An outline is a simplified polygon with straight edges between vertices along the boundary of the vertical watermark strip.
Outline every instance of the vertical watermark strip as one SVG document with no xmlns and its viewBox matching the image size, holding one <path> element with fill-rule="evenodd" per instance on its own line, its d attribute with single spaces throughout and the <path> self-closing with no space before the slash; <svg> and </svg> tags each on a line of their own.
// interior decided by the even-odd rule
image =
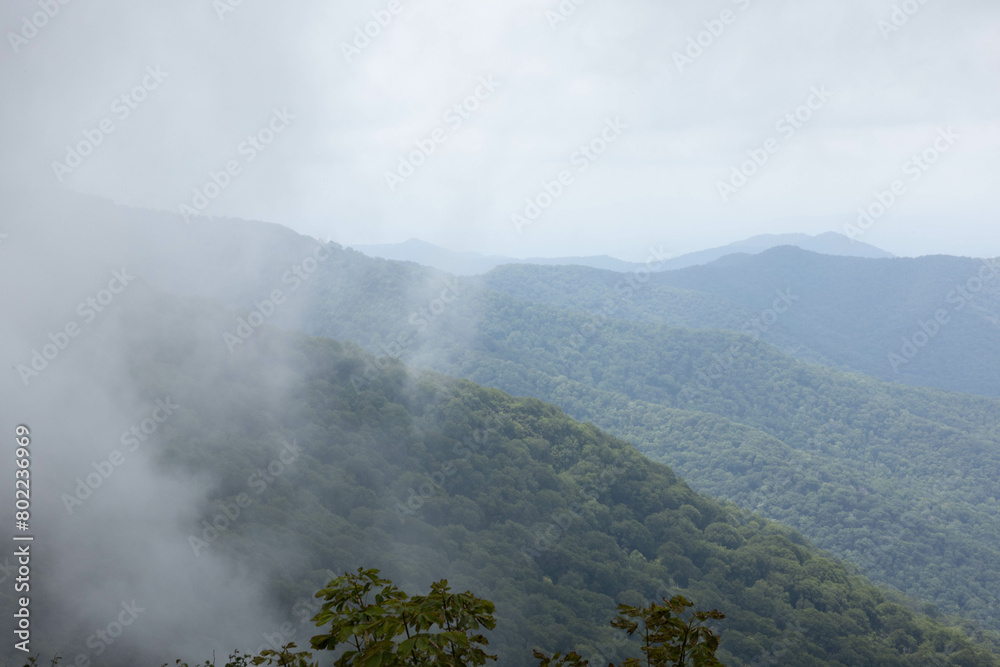
<svg viewBox="0 0 1000 667">
<path fill-rule="evenodd" d="M 25 425 L 20 425 L 15 428 L 15 503 L 15 528 L 20 534 L 30 530 L 30 488 L 31 442 L 30 429 Z M 17 575 L 14 586 L 15 594 L 30 593 L 31 573 L 30 562 L 33 536 L 29 535 L 15 534 L 12 539 L 16 544 L 14 555 L 17 561 Z M 30 649 L 31 629 L 30 606 L 30 597 L 18 595 L 17 600 L 17 610 L 14 614 L 15 624 L 14 635 L 19 641 L 14 644 L 15 649 L 28 653 Z"/>
</svg>

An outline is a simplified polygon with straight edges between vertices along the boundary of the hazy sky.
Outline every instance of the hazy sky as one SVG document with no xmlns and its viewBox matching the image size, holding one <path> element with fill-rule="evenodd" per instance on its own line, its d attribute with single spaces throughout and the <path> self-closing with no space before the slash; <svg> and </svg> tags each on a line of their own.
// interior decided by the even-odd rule
<svg viewBox="0 0 1000 667">
<path fill-rule="evenodd" d="M 137 206 L 177 211 L 231 164 L 204 213 L 270 220 L 343 244 L 393 242 L 416 237 L 455 249 L 521 256 L 603 254 L 642 260 L 651 244 L 677 254 L 768 232 L 841 232 L 898 179 L 895 202 L 857 238 L 899 254 L 1000 255 L 994 215 L 998 208 L 1000 7 L 995 0 L 852 0 L 830 3 L 735 0 L 655 2 L 644 0 L 513 0 L 467 3 L 436 0 L 344 2 L 244 0 L 173 0 L 165 4 L 73 0 L 47 18 L 39 1 L 9 0 L 0 7 L 2 104 L 0 176 L 7 184 L 71 188 Z M 719 188 L 746 159 L 765 163 L 723 201 Z M 518 233 L 511 215 L 525 215 L 526 198 L 549 204 L 543 181 L 558 197 Z M 423 163 L 391 190 L 385 174 L 398 170 L 401 156 Z M 66 146 L 99 144 L 71 170 Z M 420 141 L 432 155 L 409 157 Z M 592 144 L 593 162 L 576 151 Z M 798 109 L 799 121 L 776 124 Z M 929 164 L 907 163 L 926 152 Z"/>
</svg>

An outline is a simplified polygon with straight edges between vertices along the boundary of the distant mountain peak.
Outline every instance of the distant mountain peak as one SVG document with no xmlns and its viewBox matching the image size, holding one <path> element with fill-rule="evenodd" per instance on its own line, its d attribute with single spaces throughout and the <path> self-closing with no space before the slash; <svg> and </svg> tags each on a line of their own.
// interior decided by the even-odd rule
<svg viewBox="0 0 1000 667">
<path fill-rule="evenodd" d="M 711 263 L 730 255 L 755 255 L 779 247 L 793 247 L 812 252 L 826 255 L 878 259 L 895 257 L 893 255 L 867 243 L 856 241 L 836 232 L 827 232 L 817 235 L 810 235 L 802 233 L 770 234 L 761 234 L 727 245 L 686 254 L 669 260 L 662 265 L 662 270 L 673 270 Z"/>
<path fill-rule="evenodd" d="M 412 238 L 400 243 L 371 245 L 353 245 L 353 249 L 372 257 L 401 261 L 409 261 L 439 269 L 453 274 L 466 276 L 484 274 L 501 265 L 514 264 L 559 265 L 579 265 L 599 269 L 623 272 L 632 270 L 640 265 L 607 256 L 546 258 L 535 257 L 524 259 L 462 251 L 453 251 L 416 238 Z"/>
<path fill-rule="evenodd" d="M 621 260 L 608 255 L 545 258 L 537 257 L 522 259 L 464 251 L 453 251 L 416 238 L 411 238 L 401 243 L 351 246 L 356 250 L 371 257 L 401 261 L 410 261 L 458 275 L 466 276 L 484 274 L 499 266 L 507 264 L 527 264 L 551 266 L 575 265 L 618 272 L 628 272 L 640 268 L 641 264 Z M 869 244 L 853 240 L 837 232 L 827 232 L 814 236 L 803 233 L 761 234 L 730 244 L 683 255 L 663 262 L 658 270 L 670 270 L 711 263 L 727 255 L 739 254 L 754 255 L 779 246 L 792 246 L 821 254 L 869 258 L 889 258 L 893 255 Z"/>
</svg>

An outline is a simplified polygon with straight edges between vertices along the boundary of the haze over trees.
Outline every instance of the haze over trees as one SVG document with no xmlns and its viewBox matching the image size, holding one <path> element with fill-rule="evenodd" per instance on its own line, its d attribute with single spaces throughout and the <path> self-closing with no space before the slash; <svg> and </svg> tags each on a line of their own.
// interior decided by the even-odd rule
<svg viewBox="0 0 1000 667">
<path fill-rule="evenodd" d="M 100 285 L 123 266 L 137 278 L 86 331 L 27 383 L 32 391 L 79 394 L 87 411 L 137 395 L 122 427 L 143 421 L 165 397 L 180 408 L 62 521 L 83 545 L 114 537 L 92 520 L 116 515 L 126 527 L 163 521 L 158 548 L 183 568 L 164 568 L 156 599 L 168 599 L 170 587 L 223 563 L 235 563 L 257 598 L 226 602 L 235 614 L 266 608 L 268 619 L 239 618 L 239 625 L 273 627 L 267 636 L 308 646 L 315 591 L 333 573 L 374 567 L 413 595 L 427 595 L 426 583 L 443 579 L 496 605 L 497 626 L 484 632 L 503 664 L 537 664 L 531 650 L 611 662 L 637 657 L 637 645 L 608 624 L 622 603 L 636 609 L 677 595 L 726 615 L 717 656 L 728 667 L 751 665 L 777 653 L 795 665 L 987 665 L 996 663 L 996 500 L 990 472 L 997 470 L 998 399 L 894 384 L 793 358 L 784 347 L 799 344 L 802 358 L 816 350 L 797 332 L 782 329 L 803 303 L 796 301 L 767 331 L 747 335 L 737 295 L 638 281 L 636 274 L 589 274 L 587 269 L 501 269 L 483 279 L 463 280 L 410 264 L 376 260 L 269 225 L 228 220 L 187 229 L 168 216 L 141 214 L 102 205 L 80 211 L 77 226 L 53 241 L 44 227 L 12 226 L 47 249 L 35 268 L 42 273 L 70 261 Z M 58 629 L 37 647 L 44 656 L 85 644 L 95 630 L 50 588 L 39 591 L 39 623 Z M 124 663 L 175 656 L 169 637 L 119 642 L 113 654 Z M 224 629 L 228 642 L 206 638 L 188 651 L 278 648 Z M 127 497 L 164 498 L 165 517 L 129 518 Z M 183 622 L 169 607 L 138 604 L 151 621 L 128 632 Z M 52 472 L 58 489 L 72 495 L 90 460 Z M 766 311 L 788 284 L 745 281 Z M 751 261 L 798 266 L 813 256 L 778 248 Z M 104 461 L 122 429 L 111 429 L 104 445 L 63 438 Z M 77 260 L 72 248 L 88 235 L 110 239 L 99 253 Z M 206 492 L 181 491 L 167 480 L 196 480 Z M 675 305 L 656 311 L 643 301 L 647 293 Z M 192 614 L 202 628 L 228 616 Z M 69 315 L 90 288 L 68 298 Z M 128 482 L 141 472 L 144 490 Z M 186 252 L 183 268 L 169 259 Z"/>
</svg>

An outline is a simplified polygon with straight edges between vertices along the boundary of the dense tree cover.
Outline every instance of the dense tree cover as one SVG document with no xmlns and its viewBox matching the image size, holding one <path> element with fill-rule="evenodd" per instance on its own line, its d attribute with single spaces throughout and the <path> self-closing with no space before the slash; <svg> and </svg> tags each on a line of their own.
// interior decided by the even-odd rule
<svg viewBox="0 0 1000 667">
<path fill-rule="evenodd" d="M 757 255 L 733 255 L 708 265 L 646 275 L 619 274 L 581 267 L 542 267 L 518 265 L 499 267 L 483 278 L 484 286 L 522 299 L 587 312 L 604 312 L 614 318 L 665 323 L 699 329 L 727 329 L 739 331 L 772 306 L 778 291 L 791 290 L 794 306 L 761 336 L 793 356 L 850 370 L 860 371 L 885 380 L 1000 397 L 1000 349 L 994 343 L 1000 330 L 1000 264 L 989 270 L 980 260 L 944 256 L 878 260 L 822 255 L 791 247 L 779 247 Z M 903 354 L 903 339 L 910 339 L 914 357 Z M 889 354 L 898 355 L 893 365 Z"/>
<path fill-rule="evenodd" d="M 872 348 L 862 325 L 888 313 L 900 331 L 937 299 L 927 285 L 949 285 L 968 265 L 938 258 L 901 278 L 881 263 L 878 273 L 824 259 L 821 273 L 810 269 L 818 260 L 790 262 L 764 280 L 749 280 L 750 268 L 735 269 L 715 293 L 705 298 L 712 275 L 692 273 L 689 284 L 656 284 L 625 295 L 613 292 L 620 275 L 602 287 L 607 296 L 586 315 L 488 292 L 413 265 L 379 261 L 337 248 L 296 292 L 282 280 L 288 270 L 313 253 L 315 243 L 287 232 L 247 238 L 249 224 L 161 225 L 149 238 L 122 222 L 108 237 L 114 260 L 127 256 L 158 284 L 171 290 L 204 294 L 251 309 L 280 286 L 289 299 L 269 321 L 331 337 L 354 340 L 382 356 L 387 353 L 516 393 L 541 397 L 640 445 L 650 455 L 676 465 L 696 486 L 794 524 L 819 544 L 860 564 L 877 579 L 988 623 L 996 624 L 996 499 L 990 485 L 997 439 L 997 402 L 896 387 L 794 363 L 767 346 L 726 333 L 674 329 L 662 322 L 698 324 L 687 314 L 629 322 L 614 321 L 649 294 L 691 299 L 688 303 L 670 302 L 660 310 L 699 308 L 726 319 L 709 325 L 732 327 L 727 304 L 738 304 L 754 318 L 771 303 L 772 291 L 801 273 L 816 288 L 842 281 L 844 293 L 808 292 L 768 335 L 776 335 L 807 309 L 826 309 L 801 318 L 818 322 L 801 356 L 823 345 L 844 355 Z M 361 495 L 326 488 L 304 498 L 319 527 L 364 541 L 379 532 L 370 496 L 392 478 L 371 463 L 367 437 L 385 425 L 364 426 L 379 410 L 361 403 L 357 417 L 333 428 L 312 426 L 309 435 L 343 436 L 349 454 L 327 458 L 325 472 Z M 254 432 L 237 436 L 212 423 L 192 442 L 232 447 L 224 455 L 181 449 L 165 452 L 164 462 L 193 470 L 225 468 L 223 492 L 231 495 L 245 487 L 246 452 L 265 462 L 275 434 L 293 432 L 273 424 L 274 404 L 254 413 L 241 401 L 275 382 L 266 374 L 233 387 L 237 398 L 227 416 L 254 425 Z M 339 542 L 302 528 L 281 526 L 277 521 L 299 498 L 271 507 L 287 494 L 288 476 L 269 486 L 268 503 L 255 505 L 271 539 L 296 536 L 310 550 L 337 550 Z M 979 329 L 962 329 L 958 316 L 915 360 L 927 364 L 956 331 L 972 363 L 956 365 L 963 377 L 996 377 Z M 396 365 L 359 358 L 337 381 L 364 396 L 402 372 Z M 415 514 L 404 513 L 405 524 L 440 518 L 435 498 L 410 497 L 408 486 L 397 504 L 419 505 Z M 450 498 L 448 518 L 481 519 L 482 507 L 460 493 Z M 434 479 L 456 480 L 458 464 L 434 459 L 422 478 L 436 494 Z M 136 371 L 153 384 L 182 377 L 171 365 Z M 256 360 L 267 337 L 257 334 L 233 352 Z M 275 587 L 289 603 L 303 578 L 296 574 Z M 975 301 L 960 315 L 992 318 L 987 301 Z M 79 224 L 54 240 L 72 244 L 72 234 L 95 235 L 93 225 Z M 346 503 L 352 510 L 338 520 L 323 514 L 328 504 Z M 184 253 L 183 263 L 160 251 L 166 242 Z M 702 562 L 689 558 L 697 567 L 687 582 L 707 579 Z M 235 535 L 226 533 L 211 548 L 226 549 Z M 400 397 L 387 389 L 380 394 L 396 406 Z M 219 324 L 217 334 L 233 329 L 231 319 Z M 272 367 L 278 377 L 292 376 L 285 367 Z M 209 393 L 205 405 L 215 405 L 220 396 Z M 422 572 L 405 581 L 427 580 Z"/>
<path fill-rule="evenodd" d="M 749 337 L 731 333 L 686 330 L 651 322 L 617 321 L 614 306 L 587 314 L 530 303 L 463 284 L 463 295 L 423 328 L 407 326 L 406 310 L 384 309 L 379 325 L 357 326 L 351 319 L 324 314 L 351 311 L 353 302 L 370 303 L 380 297 L 360 283 L 343 282 L 328 290 L 320 275 L 308 295 L 314 315 L 304 325 L 310 332 L 362 341 L 379 356 L 398 354 L 417 363 L 516 394 L 535 396 L 560 405 L 575 418 L 588 420 L 637 444 L 642 451 L 673 466 L 700 489 L 799 528 L 817 544 L 860 565 L 866 574 L 930 601 L 947 613 L 960 613 L 996 629 L 1000 628 L 1000 551 L 995 476 L 1000 467 L 1000 403 L 993 399 L 954 395 L 928 389 L 900 387 L 800 363 Z M 337 276 L 380 271 L 365 258 L 346 251 L 334 258 Z M 400 280 L 427 288 L 423 303 L 431 302 L 438 283 L 382 274 L 389 279 L 388 290 L 401 290 Z M 643 293 L 639 290 L 618 300 L 624 310 Z M 417 271 L 415 266 L 396 264 L 396 271 Z M 405 332 L 405 346 L 392 344 Z"/>
<path fill-rule="evenodd" d="M 558 354 L 558 333 L 569 337 L 584 324 L 553 326 L 558 317 L 542 325 L 533 309 L 498 299 L 496 311 L 481 320 L 481 354 L 467 354 L 459 364 L 440 364 L 440 369 L 515 393 L 538 396 L 637 444 L 641 450 L 672 465 L 698 488 L 796 526 L 823 547 L 857 562 L 873 577 L 935 602 L 947 613 L 961 612 L 995 628 L 1000 615 L 1000 545 L 996 540 L 1000 524 L 994 479 L 1000 467 L 1000 404 L 996 400 L 884 385 L 869 379 L 794 362 L 767 345 L 734 334 L 694 332 L 642 324 L 606 322 L 567 354 Z"/>
<path fill-rule="evenodd" d="M 680 288 L 658 283 L 662 279 L 653 277 L 652 271 L 618 273 L 580 266 L 542 266 L 514 264 L 499 267 L 479 278 L 468 281 L 483 288 L 512 296 L 520 300 L 583 312 L 600 314 L 613 319 L 662 323 L 696 329 L 721 329 L 738 330 L 753 313 L 733 300 L 693 288 Z"/>
<path fill-rule="evenodd" d="M 275 605 L 292 613 L 319 571 L 375 566 L 409 591 L 443 577 L 496 603 L 497 628 L 487 634 L 503 665 L 532 664 L 529 649 L 578 653 L 594 660 L 622 660 L 640 655 L 636 644 L 606 625 L 620 603 L 640 608 L 649 601 L 681 593 L 700 609 L 715 608 L 726 615 L 726 629 L 718 655 L 727 666 L 740 667 L 775 654 L 794 665 L 999 665 L 984 642 L 977 643 L 818 552 L 796 532 L 694 492 L 664 465 L 650 461 L 627 443 L 573 420 L 551 405 L 435 375 L 414 375 L 393 361 L 358 389 L 350 380 L 371 361 L 353 345 L 260 329 L 240 352 L 230 355 L 219 339 L 232 320 L 204 303 L 178 304 L 167 297 L 124 311 L 120 344 L 134 376 L 143 382 L 150 396 L 170 394 L 186 407 L 164 432 L 159 461 L 168 469 L 217 477 L 218 491 L 205 508 L 207 516 L 245 491 L 248 477 L 272 461 L 285 442 L 294 442 L 302 453 L 240 517 L 205 546 L 268 578 Z"/>
</svg>

